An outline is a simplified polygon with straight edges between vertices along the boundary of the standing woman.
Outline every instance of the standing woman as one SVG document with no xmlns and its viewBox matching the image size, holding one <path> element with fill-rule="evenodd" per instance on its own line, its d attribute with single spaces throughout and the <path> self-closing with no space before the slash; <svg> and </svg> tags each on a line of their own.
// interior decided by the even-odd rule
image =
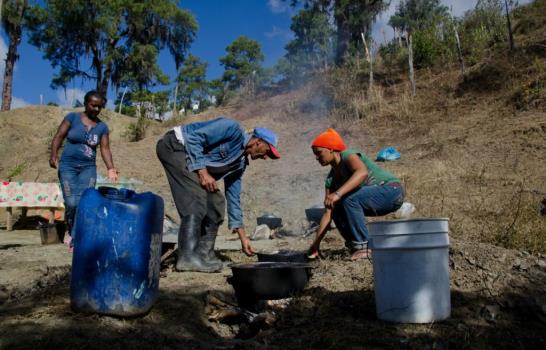
<svg viewBox="0 0 546 350">
<path fill-rule="evenodd" d="M 109 144 L 109 130 L 107 125 L 97 117 L 106 103 L 106 99 L 96 91 L 88 91 L 84 98 L 85 109 L 83 113 L 75 112 L 69 113 L 61 123 L 52 141 L 50 158 L 49 163 L 52 168 L 57 169 L 65 204 L 65 219 L 71 238 L 74 234 L 73 229 L 76 210 L 81 196 L 84 190 L 95 186 L 97 174 L 96 169 L 96 148 L 100 145 L 101 156 L 108 170 L 108 177 L 112 182 L 116 182 L 118 174 L 113 162 Z M 66 142 L 59 163 L 58 152 L 65 138 Z"/>
<path fill-rule="evenodd" d="M 312 150 L 318 162 L 323 166 L 330 166 L 331 170 L 328 175 L 325 184 L 325 212 L 322 217 L 315 239 L 309 251 L 310 257 L 316 257 L 319 252 L 320 243 L 326 233 L 332 219 L 345 241 L 345 245 L 352 252 L 351 260 L 356 260 L 368 257 L 367 245 L 368 241 L 368 231 L 365 217 L 386 215 L 399 209 L 403 203 L 404 192 L 399 179 L 370 160 L 361 152 L 354 150 L 348 150 L 341 136 L 334 129 L 330 128 L 315 138 L 312 144 Z"/>
</svg>

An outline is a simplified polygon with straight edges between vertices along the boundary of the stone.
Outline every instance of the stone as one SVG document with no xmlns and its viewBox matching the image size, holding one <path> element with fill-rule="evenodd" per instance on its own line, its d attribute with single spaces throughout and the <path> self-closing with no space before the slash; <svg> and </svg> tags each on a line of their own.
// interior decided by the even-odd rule
<svg viewBox="0 0 546 350">
<path fill-rule="evenodd" d="M 481 311 L 481 315 L 486 321 L 490 322 L 494 322 L 497 320 L 500 313 L 500 307 L 497 305 L 488 305 L 484 307 L 483 307 Z"/>
<path fill-rule="evenodd" d="M 267 225 L 263 224 L 257 226 L 254 232 L 250 237 L 251 240 L 259 240 L 270 239 L 271 237 L 271 230 Z"/>
</svg>

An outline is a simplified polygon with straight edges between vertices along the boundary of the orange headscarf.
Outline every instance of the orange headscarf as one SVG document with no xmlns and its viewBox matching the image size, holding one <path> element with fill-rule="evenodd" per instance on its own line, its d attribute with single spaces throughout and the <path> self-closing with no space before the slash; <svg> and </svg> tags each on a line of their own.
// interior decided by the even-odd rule
<svg viewBox="0 0 546 350">
<path fill-rule="evenodd" d="M 328 128 L 327 130 L 317 136 L 312 143 L 312 147 L 321 147 L 330 149 L 336 151 L 343 151 L 347 148 L 341 136 L 332 128 Z"/>
</svg>

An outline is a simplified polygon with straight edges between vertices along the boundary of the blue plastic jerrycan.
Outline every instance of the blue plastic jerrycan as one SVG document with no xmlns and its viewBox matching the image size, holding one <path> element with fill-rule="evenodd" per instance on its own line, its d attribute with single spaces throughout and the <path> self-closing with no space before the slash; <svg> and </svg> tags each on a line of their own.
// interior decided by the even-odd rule
<svg viewBox="0 0 546 350">
<path fill-rule="evenodd" d="M 158 295 L 164 207 L 162 198 L 150 192 L 138 194 L 131 190 L 102 187 L 98 189 L 90 188 L 84 191 L 79 203 L 76 215 L 73 259 L 71 281 L 71 306 L 75 311 L 96 313 L 124 317 L 141 315 L 147 313 L 156 301 Z"/>
</svg>

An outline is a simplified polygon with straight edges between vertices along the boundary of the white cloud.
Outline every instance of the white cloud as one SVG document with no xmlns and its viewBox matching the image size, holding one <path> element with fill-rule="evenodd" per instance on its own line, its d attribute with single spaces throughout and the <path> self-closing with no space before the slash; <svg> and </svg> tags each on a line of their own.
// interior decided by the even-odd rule
<svg viewBox="0 0 546 350">
<path fill-rule="evenodd" d="M 21 98 L 20 98 L 13 96 L 12 95 L 11 109 L 13 109 L 25 107 L 31 105 L 30 103 Z"/>
<path fill-rule="evenodd" d="M 85 92 L 83 90 L 77 89 L 68 89 L 64 90 L 58 90 L 57 93 L 57 97 L 59 105 L 63 107 L 67 107 L 69 108 L 73 107 L 74 103 L 78 100 L 83 103 L 84 101 Z"/>
<path fill-rule="evenodd" d="M 286 1 L 280 0 L 268 0 L 268 5 L 272 12 L 277 14 L 279 13 L 290 12 L 290 8 L 289 1 L 287 0 Z"/>
<path fill-rule="evenodd" d="M 292 32 L 288 30 L 282 29 L 274 25 L 271 31 L 265 33 L 265 36 L 270 39 L 272 39 L 276 37 L 282 37 L 283 39 L 290 40 L 294 37 L 293 36 Z"/>
</svg>

